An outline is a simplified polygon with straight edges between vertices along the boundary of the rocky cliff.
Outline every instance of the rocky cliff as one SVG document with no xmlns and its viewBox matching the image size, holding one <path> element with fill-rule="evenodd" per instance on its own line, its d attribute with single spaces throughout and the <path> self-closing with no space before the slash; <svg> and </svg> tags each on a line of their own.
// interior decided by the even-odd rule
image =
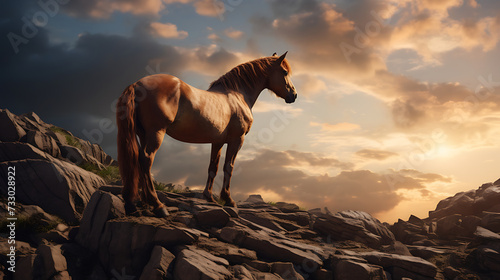
<svg viewBox="0 0 500 280">
<path fill-rule="evenodd" d="M 34 113 L 16 116 L 3 109 L 0 113 L 0 199 L 2 230 L 0 237 L 0 265 L 5 279 L 256 279 L 500 279 L 500 180 L 443 200 L 424 220 L 412 215 L 407 221 L 400 220 L 393 225 L 383 224 L 369 214 L 361 211 L 346 211 L 332 213 L 326 209 L 301 210 L 297 205 L 281 202 L 268 204 L 258 195 L 253 195 L 234 208 L 206 202 L 198 192 L 177 192 L 158 191 L 159 198 L 167 206 L 171 215 L 165 219 L 155 218 L 147 206 L 142 207 L 140 216 L 125 216 L 119 182 L 115 182 L 117 171 L 115 161 L 103 152 L 99 146 L 79 139 L 66 130 L 44 123 Z M 9 215 L 8 166 L 16 169 L 16 205 L 13 216 Z M 12 217 L 16 217 L 15 244 L 15 274 L 7 270 L 12 266 L 9 239 L 13 233 L 8 226 Z"/>
</svg>

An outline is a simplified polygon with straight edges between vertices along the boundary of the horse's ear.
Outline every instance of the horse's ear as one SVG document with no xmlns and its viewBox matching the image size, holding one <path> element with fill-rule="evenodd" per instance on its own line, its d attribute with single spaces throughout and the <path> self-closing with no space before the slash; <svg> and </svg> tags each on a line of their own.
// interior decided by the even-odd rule
<svg viewBox="0 0 500 280">
<path fill-rule="evenodd" d="M 275 51 L 272 56 L 277 56 L 277 53 Z"/>
<path fill-rule="evenodd" d="M 276 62 L 279 64 L 281 64 L 281 63 L 285 58 L 288 51 L 285 52 L 285 53 L 278 58 Z"/>
</svg>

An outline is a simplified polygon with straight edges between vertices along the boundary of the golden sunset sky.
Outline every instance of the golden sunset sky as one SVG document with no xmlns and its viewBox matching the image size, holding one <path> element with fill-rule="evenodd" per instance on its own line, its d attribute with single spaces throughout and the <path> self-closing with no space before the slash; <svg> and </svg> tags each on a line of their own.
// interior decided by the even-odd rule
<svg viewBox="0 0 500 280">
<path fill-rule="evenodd" d="M 38 1 L 9 1 L 1 12 L 0 29 L 2 33 L 1 58 L 2 106 L 17 114 L 33 111 L 46 121 L 68 129 L 78 136 L 100 144 L 108 154 L 116 156 L 116 127 L 107 123 L 114 120 L 114 103 L 126 86 L 149 74 L 165 73 L 177 76 L 189 84 L 206 89 L 209 83 L 238 64 L 257 58 L 286 52 L 293 71 L 292 80 L 298 90 L 299 98 L 291 106 L 265 90 L 254 108 L 254 124 L 236 161 L 231 190 L 235 199 L 244 200 L 250 194 L 260 193 L 266 201 L 289 201 L 306 208 L 327 207 L 333 212 L 347 209 L 367 211 L 382 221 L 393 223 L 399 218 L 407 219 L 411 213 L 424 219 L 441 199 L 498 179 L 500 147 L 500 47 L 500 1 L 460 0 L 386 0 L 334 1 L 306 0 L 297 1 L 272 0 L 149 0 L 69 1 L 44 0 Z M 182 184 L 194 189 L 203 188 L 206 181 L 210 145 L 190 145 L 178 142 L 166 136 L 152 170 L 157 180 Z M 220 190 L 223 174 L 219 174 L 215 189 Z"/>
</svg>

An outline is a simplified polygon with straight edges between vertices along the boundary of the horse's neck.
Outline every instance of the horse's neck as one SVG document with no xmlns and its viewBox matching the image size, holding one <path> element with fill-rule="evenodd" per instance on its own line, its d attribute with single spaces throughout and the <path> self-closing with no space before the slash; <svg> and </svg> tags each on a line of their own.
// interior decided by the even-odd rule
<svg viewBox="0 0 500 280">
<path fill-rule="evenodd" d="M 249 108 L 252 109 L 257 100 L 260 95 L 260 94 L 264 89 L 265 88 L 263 82 L 262 85 L 256 85 L 255 87 L 251 88 L 243 88 L 238 91 L 230 90 L 225 89 L 221 87 L 215 87 L 210 89 L 210 91 L 216 91 L 229 93 L 227 92 L 236 92 L 242 95 Z"/>
</svg>

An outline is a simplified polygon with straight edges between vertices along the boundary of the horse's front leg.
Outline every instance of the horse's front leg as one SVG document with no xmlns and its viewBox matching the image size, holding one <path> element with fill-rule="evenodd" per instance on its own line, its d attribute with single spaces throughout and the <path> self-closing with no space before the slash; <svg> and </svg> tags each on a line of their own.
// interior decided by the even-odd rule
<svg viewBox="0 0 500 280">
<path fill-rule="evenodd" d="M 216 176 L 218 169 L 219 159 L 220 161 L 221 149 L 224 143 L 212 143 L 210 162 L 208 170 L 208 177 L 205 190 L 204 190 L 203 194 L 204 196 L 207 201 L 216 203 L 216 202 L 213 198 L 212 194 L 212 190 L 214 179 Z"/>
<path fill-rule="evenodd" d="M 225 201 L 225 205 L 233 207 L 237 207 L 235 201 L 231 198 L 230 193 L 230 181 L 234 167 L 235 158 L 243 143 L 243 137 L 234 141 L 229 142 L 227 148 L 224 167 L 224 176 L 223 187 L 221 191 L 221 196 L 220 194 L 221 199 Z"/>
</svg>

